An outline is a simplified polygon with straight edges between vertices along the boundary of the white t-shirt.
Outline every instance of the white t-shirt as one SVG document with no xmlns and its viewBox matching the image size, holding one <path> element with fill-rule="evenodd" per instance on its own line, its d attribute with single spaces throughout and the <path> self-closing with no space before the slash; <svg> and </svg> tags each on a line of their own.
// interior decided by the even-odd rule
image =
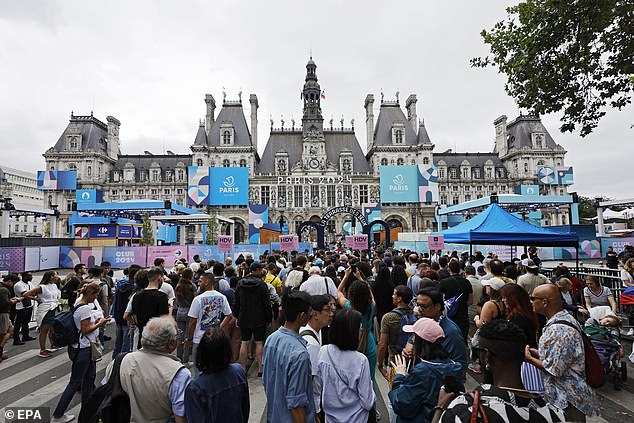
<svg viewBox="0 0 634 423">
<path fill-rule="evenodd" d="M 321 347 L 322 338 L 321 337 L 321 332 L 318 333 L 308 325 L 300 328 L 300 332 L 309 331 L 317 336 L 318 340 L 317 341 L 313 335 L 303 335 L 303 339 L 307 341 L 306 347 L 311 361 L 311 372 L 313 376 L 316 376 L 318 372 L 319 352 Z M 320 412 L 321 406 L 321 393 L 318 387 L 313 384 L 313 393 L 316 410 Z"/>
<path fill-rule="evenodd" d="M 15 284 L 14 287 L 15 296 L 18 297 L 22 297 L 24 293 L 31 289 L 31 288 L 30 284 L 20 281 Z M 21 301 L 16 303 L 16 310 L 20 310 L 24 308 L 23 304 Z M 33 306 L 31 301 L 31 304 L 28 308 L 34 307 Z"/>
<path fill-rule="evenodd" d="M 194 297 L 188 313 L 188 317 L 197 319 L 196 328 L 193 337 L 193 343 L 198 344 L 207 329 L 218 327 L 223 320 L 224 316 L 231 315 L 232 311 L 226 297 L 217 291 L 211 290 Z"/>
<path fill-rule="evenodd" d="M 621 272 L 620 277 L 621 281 L 628 281 L 629 284 L 634 284 L 634 277 L 629 272 L 624 269 L 621 269 Z M 624 283 L 623 282 L 623 287 L 626 288 L 629 286 Z"/>
<path fill-rule="evenodd" d="M 300 285 L 299 290 L 307 293 L 311 295 L 322 295 L 327 293 L 335 298 L 337 295 L 337 288 L 331 278 L 326 276 L 315 275 L 311 275 L 305 282 Z"/>
<path fill-rule="evenodd" d="M 95 305 L 94 303 L 86 305 L 82 305 L 76 309 L 73 315 L 74 321 L 76 326 L 80 332 L 79 342 L 79 348 L 83 348 L 90 347 L 90 343 L 96 341 L 98 334 L 98 328 L 84 335 L 81 334 L 81 322 L 86 319 L 90 319 L 90 324 L 94 324 L 94 323 L 99 312 L 103 316 L 101 309 L 97 304 L 98 311 L 94 309 Z M 77 349 L 78 344 L 76 343 L 71 346 Z"/>
<path fill-rule="evenodd" d="M 170 305 L 174 303 L 175 297 L 175 293 L 173 288 L 169 282 L 164 281 L 159 289 L 161 291 L 165 293 L 168 297 L 168 302 Z"/>
</svg>

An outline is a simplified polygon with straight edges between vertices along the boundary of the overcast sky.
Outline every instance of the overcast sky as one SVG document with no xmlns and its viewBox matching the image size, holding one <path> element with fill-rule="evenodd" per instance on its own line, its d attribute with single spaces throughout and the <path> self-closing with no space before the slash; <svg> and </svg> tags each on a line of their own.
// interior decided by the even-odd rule
<svg viewBox="0 0 634 423">
<path fill-rule="evenodd" d="M 147 149 L 156 154 L 169 150 L 187 155 L 205 111 L 203 96 L 210 92 L 221 105 L 223 86 L 229 100 L 236 100 L 241 89 L 248 121 L 248 95 L 254 93 L 259 98 L 259 151 L 263 151 L 272 118 L 278 128 L 282 114 L 289 127 L 291 116 L 300 122 L 302 104 L 299 96 L 311 47 L 320 83 L 326 94 L 322 106 L 325 122 L 355 119 L 356 134 L 362 148 L 366 149 L 364 100 L 367 93 L 374 93 L 376 117 L 382 89 L 386 100 L 393 100 L 398 89 L 402 103 L 411 92 L 418 96 L 418 117 L 423 118 L 437 153 L 450 148 L 459 152 L 491 151 L 494 143 L 493 120 L 503 114 L 514 120 L 520 111 L 503 89 L 505 78 L 494 69 L 471 69 L 469 59 L 489 52 L 478 34 L 505 17 L 505 7 L 514 2 L 493 0 L 465 1 L 266 1 L 205 0 L 171 1 L 72 1 L 2 0 L 0 18 L 0 138 L 3 152 L 0 163 L 33 172 L 44 167 L 43 152 L 55 144 L 67 124 L 71 111 L 78 115 L 93 114 L 103 122 L 109 114 L 121 120 L 121 147 L 123 154 L 138 154 Z M 620 112 L 610 110 L 593 134 L 583 139 L 577 134 L 560 134 L 558 114 L 542 117 L 553 138 L 567 150 L 566 164 L 574 166 L 575 185 L 570 189 L 584 195 L 630 198 L 632 167 L 634 106 Z"/>
</svg>

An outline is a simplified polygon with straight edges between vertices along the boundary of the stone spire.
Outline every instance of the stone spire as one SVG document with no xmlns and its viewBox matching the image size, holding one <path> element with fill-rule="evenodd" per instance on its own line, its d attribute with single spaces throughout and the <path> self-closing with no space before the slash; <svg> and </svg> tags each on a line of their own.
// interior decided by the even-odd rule
<svg viewBox="0 0 634 423">
<path fill-rule="evenodd" d="M 321 94 L 321 90 L 316 73 L 316 65 L 311 56 L 306 66 L 307 72 L 304 86 L 302 92 L 302 97 L 304 105 L 303 110 L 303 116 L 302 120 L 303 124 L 303 136 L 306 137 L 308 133 L 316 131 L 319 133 L 323 133 L 323 119 L 320 106 Z"/>
</svg>

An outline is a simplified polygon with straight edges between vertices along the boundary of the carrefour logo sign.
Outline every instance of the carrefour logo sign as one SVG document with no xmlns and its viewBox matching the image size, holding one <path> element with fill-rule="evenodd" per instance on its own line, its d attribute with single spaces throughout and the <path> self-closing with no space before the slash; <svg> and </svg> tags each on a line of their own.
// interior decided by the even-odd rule
<svg viewBox="0 0 634 423">
<path fill-rule="evenodd" d="M 225 167 L 221 168 L 210 168 L 210 205 L 248 205 L 248 194 L 249 179 L 248 174 L 248 168 L 244 167 Z"/>
<path fill-rule="evenodd" d="M 380 166 L 379 172 L 380 174 L 380 194 L 382 203 L 416 203 L 419 201 L 418 190 L 418 171 L 417 166 Z"/>
</svg>

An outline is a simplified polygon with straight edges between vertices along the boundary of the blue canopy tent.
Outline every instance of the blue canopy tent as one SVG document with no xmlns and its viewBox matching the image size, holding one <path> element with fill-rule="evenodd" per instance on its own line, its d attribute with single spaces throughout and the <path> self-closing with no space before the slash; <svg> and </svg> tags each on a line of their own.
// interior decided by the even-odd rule
<svg viewBox="0 0 634 423">
<path fill-rule="evenodd" d="M 493 204 L 475 217 L 456 226 L 434 234 L 443 235 L 445 242 L 463 244 L 517 245 L 531 246 L 571 246 L 578 247 L 579 239 L 578 235 L 573 232 L 562 233 L 535 226 L 511 214 L 496 204 Z"/>
</svg>

